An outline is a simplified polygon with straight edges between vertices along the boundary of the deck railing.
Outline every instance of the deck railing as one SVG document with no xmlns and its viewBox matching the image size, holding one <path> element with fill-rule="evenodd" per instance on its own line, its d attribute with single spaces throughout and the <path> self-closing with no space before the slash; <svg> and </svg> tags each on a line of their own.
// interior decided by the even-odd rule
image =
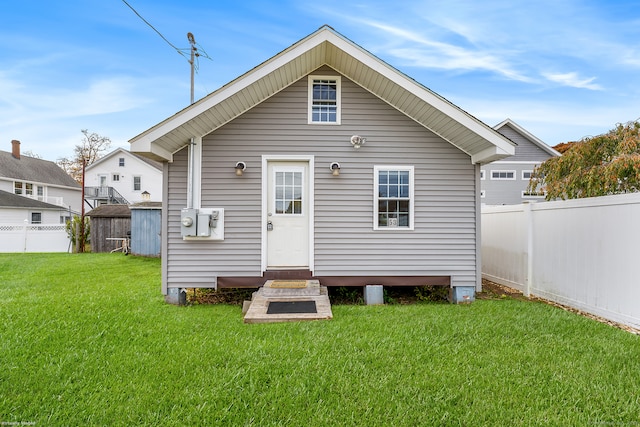
<svg viewBox="0 0 640 427">
<path fill-rule="evenodd" d="M 98 187 L 85 187 L 85 199 L 89 199 L 105 201 L 109 204 L 130 204 L 115 188 L 111 187 L 103 186 Z"/>
</svg>

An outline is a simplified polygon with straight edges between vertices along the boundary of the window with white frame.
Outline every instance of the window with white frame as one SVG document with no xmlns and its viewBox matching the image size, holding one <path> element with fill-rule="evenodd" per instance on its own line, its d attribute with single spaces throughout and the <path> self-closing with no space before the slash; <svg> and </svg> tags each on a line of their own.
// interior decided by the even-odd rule
<svg viewBox="0 0 640 427">
<path fill-rule="evenodd" d="M 341 81 L 339 76 L 309 76 L 309 93 L 308 122 L 315 124 L 340 124 L 341 114 L 340 112 L 341 108 Z"/>
<path fill-rule="evenodd" d="M 414 226 L 414 168 L 411 166 L 374 166 L 374 230 L 406 229 L 413 230 Z"/>
<path fill-rule="evenodd" d="M 126 158 L 122 157 L 120 158 L 119 159 L 119 167 L 124 167 L 125 165 L 125 159 Z"/>
<path fill-rule="evenodd" d="M 485 170 L 481 170 L 480 173 L 480 178 L 481 180 L 485 180 Z"/>
<path fill-rule="evenodd" d="M 31 224 L 41 224 L 42 222 L 42 213 L 40 212 L 32 212 L 31 215 Z"/>
<path fill-rule="evenodd" d="M 524 198 L 544 198 L 546 195 L 546 191 L 543 190 L 536 192 L 525 191 L 527 190 L 523 191 L 522 190 L 521 197 Z"/>
<path fill-rule="evenodd" d="M 491 173 L 491 179 L 494 180 L 515 180 L 515 171 L 511 170 L 492 170 Z"/>
<path fill-rule="evenodd" d="M 522 172 L 522 180 L 530 180 L 531 177 L 533 172 L 532 170 L 525 170 L 523 171 Z"/>
<path fill-rule="evenodd" d="M 14 194 L 18 195 L 22 195 L 23 193 L 23 183 L 21 182 L 14 182 Z"/>
<path fill-rule="evenodd" d="M 141 189 L 141 176 L 134 176 L 133 179 L 133 190 L 136 191 L 140 191 Z"/>
<path fill-rule="evenodd" d="M 119 182 L 120 180 L 120 174 L 116 173 L 115 172 L 112 176 L 112 181 L 115 182 Z"/>
</svg>

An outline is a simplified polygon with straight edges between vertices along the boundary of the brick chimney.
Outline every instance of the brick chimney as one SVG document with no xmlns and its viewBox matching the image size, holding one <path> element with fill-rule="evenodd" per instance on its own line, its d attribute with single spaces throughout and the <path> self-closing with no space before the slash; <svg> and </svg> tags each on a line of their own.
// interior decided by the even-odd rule
<svg viewBox="0 0 640 427">
<path fill-rule="evenodd" d="M 16 140 L 13 140 L 11 141 L 12 145 L 12 154 L 14 158 L 19 159 L 20 159 L 20 141 Z"/>
</svg>

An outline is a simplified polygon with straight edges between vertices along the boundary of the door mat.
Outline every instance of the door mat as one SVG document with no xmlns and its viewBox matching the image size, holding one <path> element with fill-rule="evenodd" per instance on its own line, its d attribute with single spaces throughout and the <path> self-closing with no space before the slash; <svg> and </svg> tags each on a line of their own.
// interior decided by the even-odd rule
<svg viewBox="0 0 640 427">
<path fill-rule="evenodd" d="M 277 314 L 300 313 L 317 313 L 316 302 L 311 300 L 307 301 L 274 301 L 270 302 L 267 308 L 267 314 Z"/>
<path fill-rule="evenodd" d="M 307 284 L 306 280 L 273 280 L 270 285 L 270 287 L 275 288 L 305 288 Z"/>
</svg>

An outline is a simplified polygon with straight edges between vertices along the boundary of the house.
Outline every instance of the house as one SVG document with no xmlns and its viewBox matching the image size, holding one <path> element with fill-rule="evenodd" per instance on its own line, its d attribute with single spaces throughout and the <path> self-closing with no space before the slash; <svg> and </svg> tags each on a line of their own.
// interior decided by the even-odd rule
<svg viewBox="0 0 640 427">
<path fill-rule="evenodd" d="M 53 162 L 36 158 L 21 155 L 20 146 L 20 141 L 12 140 L 12 152 L 0 151 L 0 190 L 61 207 L 76 214 L 80 212 L 82 204 L 81 186 Z"/>
<path fill-rule="evenodd" d="M 122 148 L 118 148 L 89 165 L 85 171 L 85 199 L 92 208 L 97 207 L 102 204 L 131 204 L 146 201 L 162 201 L 162 164 L 149 158 L 134 154 Z"/>
<path fill-rule="evenodd" d="M 163 162 L 162 289 L 168 302 L 176 302 L 182 289 L 198 287 L 259 287 L 268 279 L 314 277 L 324 286 L 409 285 L 450 285 L 454 299 L 473 297 L 473 292 L 481 287 L 480 237 L 480 165 L 515 154 L 512 141 L 365 50 L 326 25 L 250 71 L 132 139 L 131 151 Z"/>
<path fill-rule="evenodd" d="M 63 206 L 55 205 L 38 200 L 34 198 L 26 197 L 5 191 L 0 190 L 0 224 L 50 224 L 65 224 L 65 220 L 70 217 L 69 209 Z"/>
<path fill-rule="evenodd" d="M 492 162 L 481 167 L 481 195 L 482 203 L 488 205 L 500 205 L 519 204 L 527 201 L 544 200 L 544 193 L 529 193 L 528 188 L 531 175 L 534 169 L 549 158 L 560 156 L 561 154 L 510 119 L 506 119 L 493 128 L 517 144 L 515 148 L 515 155 L 502 160 Z"/>
<path fill-rule="evenodd" d="M 36 199 L 0 190 L 0 252 L 4 253 L 33 252 L 67 252 L 71 247 L 64 220 L 71 214 L 63 207 L 43 202 Z"/>
</svg>

